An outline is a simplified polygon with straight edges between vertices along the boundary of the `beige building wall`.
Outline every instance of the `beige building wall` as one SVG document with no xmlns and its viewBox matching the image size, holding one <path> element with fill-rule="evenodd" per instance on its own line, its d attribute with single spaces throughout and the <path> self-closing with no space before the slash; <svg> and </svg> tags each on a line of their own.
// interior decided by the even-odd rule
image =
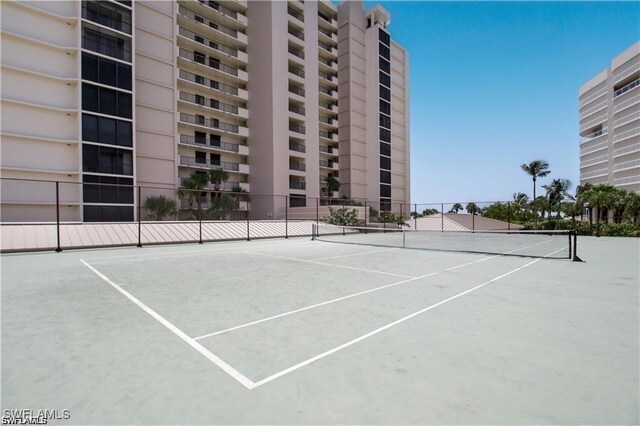
<svg viewBox="0 0 640 426">
<path fill-rule="evenodd" d="M 580 109 L 580 183 L 607 184 L 631 191 L 640 192 L 640 42 L 633 45 L 612 60 L 612 65 L 581 86 L 579 91 Z"/>
</svg>

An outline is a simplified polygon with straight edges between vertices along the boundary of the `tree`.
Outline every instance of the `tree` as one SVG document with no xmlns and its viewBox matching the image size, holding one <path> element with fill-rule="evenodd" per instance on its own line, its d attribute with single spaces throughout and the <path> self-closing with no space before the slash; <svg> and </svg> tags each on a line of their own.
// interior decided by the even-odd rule
<svg viewBox="0 0 640 426">
<path fill-rule="evenodd" d="M 628 220 L 634 226 L 638 226 L 638 221 L 640 214 L 640 194 L 633 192 L 626 192 L 625 203 L 624 218 Z"/>
<path fill-rule="evenodd" d="M 214 185 L 214 191 L 221 191 L 222 183 L 227 181 L 229 178 L 228 172 L 220 168 L 216 168 L 209 171 L 209 179 Z M 218 197 L 221 194 L 217 194 Z"/>
<path fill-rule="evenodd" d="M 458 203 L 455 203 L 450 210 L 449 213 L 453 213 L 457 214 L 460 210 L 463 210 L 463 208 L 462 204 Z"/>
<path fill-rule="evenodd" d="M 188 203 L 191 210 L 193 209 L 193 204 L 194 198 L 197 203 L 199 212 L 201 211 L 202 191 L 207 185 L 209 182 L 208 174 L 200 172 L 192 172 L 188 178 L 183 180 L 182 186 L 178 194 L 182 197 L 187 197 Z"/>
<path fill-rule="evenodd" d="M 236 203 L 234 199 L 230 195 L 226 194 L 220 194 L 220 196 L 213 199 L 211 203 L 211 207 L 205 212 L 205 218 L 209 220 L 220 220 L 227 219 L 229 215 L 236 207 Z"/>
<path fill-rule="evenodd" d="M 547 199 L 549 203 L 549 209 L 550 215 L 555 206 L 557 213 L 557 218 L 560 218 L 561 206 L 562 202 L 565 197 L 569 196 L 568 191 L 572 184 L 568 179 L 553 179 L 549 185 L 545 185 L 541 186 L 547 191 Z"/>
<path fill-rule="evenodd" d="M 330 174 L 326 179 L 326 183 L 329 195 L 329 205 L 331 205 L 331 201 L 334 192 L 339 190 L 341 184 L 338 179 L 334 176 Z"/>
<path fill-rule="evenodd" d="M 536 200 L 536 182 L 538 177 L 544 177 L 551 173 L 549 169 L 549 165 L 546 161 L 540 160 L 535 160 L 527 164 L 522 164 L 521 169 L 530 176 L 532 177 L 533 187 L 533 195 L 532 199 Z"/>
<path fill-rule="evenodd" d="M 469 215 L 470 214 L 475 215 L 480 213 L 480 210 L 476 204 L 472 202 L 471 202 L 467 204 L 465 208 Z"/>
<path fill-rule="evenodd" d="M 177 211 L 177 207 L 176 202 L 174 199 L 166 197 L 162 195 L 156 196 L 150 196 L 145 199 L 144 208 L 149 214 L 150 219 L 153 220 L 161 221 L 167 216 L 174 215 Z"/>
<path fill-rule="evenodd" d="M 429 208 L 431 209 L 426 209 L 422 211 L 422 215 L 420 216 L 426 216 L 438 214 L 440 213 L 437 209 L 433 208 Z"/>
<path fill-rule="evenodd" d="M 525 206 L 528 202 L 529 198 L 525 193 L 519 192 L 513 194 L 513 199 L 515 204 L 517 204 L 521 206 Z"/>
</svg>

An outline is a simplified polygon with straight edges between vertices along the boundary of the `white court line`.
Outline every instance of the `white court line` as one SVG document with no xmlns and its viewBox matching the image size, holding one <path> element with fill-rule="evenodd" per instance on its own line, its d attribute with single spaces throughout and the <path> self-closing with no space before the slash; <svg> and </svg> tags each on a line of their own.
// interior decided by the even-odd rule
<svg viewBox="0 0 640 426">
<path fill-rule="evenodd" d="M 334 256 L 326 257 L 311 259 L 309 259 L 313 261 L 326 260 L 341 258 L 361 255 L 375 253 L 381 253 L 390 251 L 397 250 L 400 248 L 398 247 L 388 249 L 371 251 L 361 252 L 343 255 Z"/>
<path fill-rule="evenodd" d="M 295 365 L 254 383 L 254 388 L 265 384 L 323 358 L 355 344 L 368 338 L 384 331 L 415 317 L 435 308 L 475 291 L 536 263 L 543 258 L 539 258 L 490 280 L 446 299 L 415 312 L 395 321 L 352 340 L 334 348 L 315 356 Z M 567 246 L 546 255 L 544 257 L 550 256 L 569 247 Z"/>
<path fill-rule="evenodd" d="M 352 294 L 330 300 L 283 313 L 249 322 L 222 330 L 195 337 L 194 340 L 198 340 L 229 332 L 268 321 L 287 316 L 333 303 L 381 290 L 410 282 L 431 276 L 450 271 L 470 265 L 492 259 L 502 255 L 494 255 L 492 256 L 465 263 L 442 270 L 429 273 L 424 275 L 393 283 Z M 513 250 L 508 253 L 547 243 L 550 241 L 545 241 L 533 245 Z"/>
<path fill-rule="evenodd" d="M 155 319 L 185 342 L 188 344 L 229 375 L 248 389 L 254 389 L 255 383 L 205 348 L 189 336 L 135 297 L 119 286 L 84 260 L 80 259 L 83 264 L 110 285 Z"/>
<path fill-rule="evenodd" d="M 339 268 L 371 272 L 380 274 L 406 278 L 414 278 L 416 277 L 406 275 L 368 269 L 347 266 L 321 262 L 290 257 L 270 254 L 247 251 L 246 253 L 262 256 L 277 258 L 296 261 L 300 262 L 309 263 L 334 267 Z"/>
<path fill-rule="evenodd" d="M 341 297 L 330 300 L 312 305 L 269 317 L 247 323 L 219 331 L 200 336 L 193 339 L 198 340 L 236 330 L 275 319 L 283 317 L 329 304 L 348 299 L 365 294 L 396 286 L 445 272 L 450 270 L 491 259 L 498 256 L 492 256 L 467 263 L 443 270 L 429 273 L 424 275 L 393 283 Z"/>
</svg>

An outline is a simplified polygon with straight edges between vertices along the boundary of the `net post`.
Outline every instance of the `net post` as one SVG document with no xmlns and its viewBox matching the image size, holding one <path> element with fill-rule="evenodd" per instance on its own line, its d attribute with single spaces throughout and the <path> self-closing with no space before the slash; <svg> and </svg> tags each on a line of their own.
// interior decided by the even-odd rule
<svg viewBox="0 0 640 426">
<path fill-rule="evenodd" d="M 573 230 L 572 234 L 573 240 L 573 256 L 572 261 L 577 262 L 583 262 L 583 260 L 579 257 L 577 255 L 577 230 Z"/>
<path fill-rule="evenodd" d="M 572 253 L 572 248 L 573 250 L 572 243 L 572 231 L 569 231 L 568 236 L 568 244 L 569 252 L 568 256 L 570 260 L 571 259 L 573 258 Z"/>
<path fill-rule="evenodd" d="M 507 210 L 508 216 L 507 218 L 508 230 L 512 229 L 510 227 L 511 211 L 511 207 L 510 209 L 511 204 L 509 200 L 507 203 Z"/>
<path fill-rule="evenodd" d="M 315 199 L 316 201 L 316 224 L 319 223 L 319 198 L 316 197 Z"/>
<path fill-rule="evenodd" d="M 445 231 L 444 230 L 444 205 L 445 204 L 441 203 L 441 232 Z"/>
<path fill-rule="evenodd" d="M 139 184 L 137 187 L 137 208 L 138 230 L 138 238 L 137 247 L 140 248 L 142 247 L 141 238 L 141 187 Z"/>
<path fill-rule="evenodd" d="M 367 224 L 367 212 L 368 208 L 367 207 L 367 200 L 365 200 L 364 203 L 364 225 L 366 228 Z"/>
<path fill-rule="evenodd" d="M 405 248 L 406 248 L 406 232 L 403 228 L 402 231 L 402 239 L 403 239 L 402 243 L 402 247 Z"/>
<path fill-rule="evenodd" d="M 312 233 L 311 240 L 314 241 L 316 240 L 317 226 L 317 224 L 316 223 L 312 223 Z"/>
<path fill-rule="evenodd" d="M 417 222 L 418 214 L 417 203 L 415 203 L 414 206 L 414 229 L 417 230 Z"/>
<path fill-rule="evenodd" d="M 198 203 L 198 212 L 199 232 L 199 239 L 198 243 L 201 244 L 203 244 L 202 235 L 202 217 L 201 206 L 201 202 L 200 198 L 201 194 L 199 194 Z"/>
<path fill-rule="evenodd" d="M 289 200 L 288 202 L 289 197 L 287 196 L 285 196 L 285 239 L 288 239 L 288 210 Z"/>
<path fill-rule="evenodd" d="M 60 212 L 59 189 L 59 181 L 56 181 L 55 184 L 56 209 L 56 228 L 57 242 L 57 246 L 55 250 L 55 252 L 61 252 L 62 250 L 61 246 L 60 229 Z"/>
<path fill-rule="evenodd" d="M 472 231 L 475 231 L 475 209 L 472 209 L 471 213 L 472 215 Z"/>
</svg>

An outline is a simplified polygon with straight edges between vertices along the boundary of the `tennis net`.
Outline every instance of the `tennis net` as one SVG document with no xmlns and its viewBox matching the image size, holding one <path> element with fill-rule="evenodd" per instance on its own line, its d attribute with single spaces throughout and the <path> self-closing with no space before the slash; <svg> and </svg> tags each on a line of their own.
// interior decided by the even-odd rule
<svg viewBox="0 0 640 426">
<path fill-rule="evenodd" d="M 428 231 L 408 229 L 369 227 L 339 226 L 320 223 L 314 224 L 313 235 L 313 240 L 351 244 L 428 250 L 475 253 L 542 258 L 570 259 L 579 260 L 576 254 L 577 239 L 574 230 L 553 230 L 473 231 Z"/>
</svg>

